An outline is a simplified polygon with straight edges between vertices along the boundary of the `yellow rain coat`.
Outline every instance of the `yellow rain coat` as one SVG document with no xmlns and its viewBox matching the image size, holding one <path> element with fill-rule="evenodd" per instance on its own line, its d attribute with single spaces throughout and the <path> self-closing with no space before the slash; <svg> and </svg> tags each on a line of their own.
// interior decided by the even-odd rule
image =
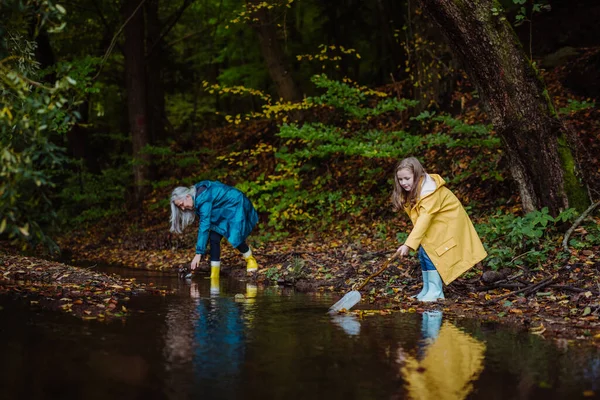
<svg viewBox="0 0 600 400">
<path fill-rule="evenodd" d="M 435 191 L 422 195 L 413 207 L 408 206 L 405 209 L 414 226 L 405 244 L 415 251 L 422 246 L 439 273 L 444 283 L 448 285 L 466 271 L 485 258 L 487 254 L 476 231 L 470 219 L 459 200 L 445 185 L 445 181 L 438 174 L 430 174 L 429 176 L 435 184 Z"/>
</svg>

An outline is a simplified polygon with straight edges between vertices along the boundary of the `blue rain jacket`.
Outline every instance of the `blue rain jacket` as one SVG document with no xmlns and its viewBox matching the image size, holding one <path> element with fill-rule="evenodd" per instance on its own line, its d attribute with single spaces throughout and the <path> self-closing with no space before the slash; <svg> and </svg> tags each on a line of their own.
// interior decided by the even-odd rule
<svg viewBox="0 0 600 400">
<path fill-rule="evenodd" d="M 210 181 L 206 180 L 196 184 L 195 209 L 199 220 L 199 224 L 196 248 L 196 254 L 205 254 L 210 230 L 214 231 L 225 237 L 233 247 L 237 247 L 244 242 L 258 221 L 258 214 L 250 201 L 242 192 L 235 188 L 224 184 L 218 181 Z M 204 190 L 200 186 L 206 186 Z"/>
</svg>

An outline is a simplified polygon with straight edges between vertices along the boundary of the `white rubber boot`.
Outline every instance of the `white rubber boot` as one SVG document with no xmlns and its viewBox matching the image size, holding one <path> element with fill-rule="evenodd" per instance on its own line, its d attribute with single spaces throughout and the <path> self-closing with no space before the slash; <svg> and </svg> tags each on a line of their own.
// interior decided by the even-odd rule
<svg viewBox="0 0 600 400">
<path fill-rule="evenodd" d="M 423 286 L 422 290 L 416 295 L 415 296 L 411 296 L 411 298 L 416 298 L 417 300 L 421 300 L 422 297 L 428 292 L 429 288 L 429 283 L 427 279 L 427 277 L 424 270 L 421 270 L 422 274 Z"/>
<path fill-rule="evenodd" d="M 445 299 L 443 291 L 443 283 L 440 275 L 437 270 L 431 270 L 427 271 L 423 271 L 428 281 L 428 290 L 426 294 L 419 301 L 426 302 L 434 302 L 440 299 Z"/>
<path fill-rule="evenodd" d="M 442 312 L 437 310 L 423 312 L 422 317 L 422 334 L 425 339 L 435 340 L 438 336 L 442 321 Z"/>
</svg>

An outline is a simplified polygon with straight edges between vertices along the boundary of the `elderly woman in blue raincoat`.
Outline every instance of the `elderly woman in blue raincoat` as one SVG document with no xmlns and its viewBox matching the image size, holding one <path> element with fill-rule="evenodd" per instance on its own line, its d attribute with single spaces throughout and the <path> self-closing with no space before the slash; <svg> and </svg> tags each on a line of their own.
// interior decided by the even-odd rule
<svg viewBox="0 0 600 400">
<path fill-rule="evenodd" d="M 248 236 L 258 221 L 258 214 L 250 201 L 242 192 L 235 188 L 216 181 L 204 180 L 190 187 L 178 187 L 173 190 L 171 197 L 171 232 L 180 233 L 198 217 L 199 221 L 196 249 L 196 254 L 190 265 L 192 271 L 196 269 L 210 242 L 210 254 L 211 278 L 218 278 L 220 270 L 220 242 L 224 236 L 231 245 L 240 251 L 246 261 L 247 272 L 252 273 L 258 270 L 258 264 L 246 242 Z"/>
</svg>

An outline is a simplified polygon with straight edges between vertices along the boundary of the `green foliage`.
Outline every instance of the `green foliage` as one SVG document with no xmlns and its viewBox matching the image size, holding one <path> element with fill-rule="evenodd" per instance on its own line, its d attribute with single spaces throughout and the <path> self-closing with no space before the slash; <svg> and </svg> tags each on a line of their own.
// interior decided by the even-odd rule
<svg viewBox="0 0 600 400">
<path fill-rule="evenodd" d="M 404 232 L 398 232 L 396 235 L 396 239 L 398 243 L 402 244 L 405 243 L 408 238 L 408 233 Z"/>
<path fill-rule="evenodd" d="M 481 236 L 488 252 L 488 256 L 485 262 L 493 269 L 515 266 L 534 266 L 547 260 L 551 255 L 551 251 L 555 249 L 557 237 L 560 233 L 558 228 L 560 224 L 573 220 L 577 212 L 573 209 L 568 209 L 562 212 L 555 218 L 550 215 L 546 207 L 541 210 L 531 212 L 522 217 L 509 213 L 504 214 L 499 211 L 484 224 L 477 226 L 478 232 Z"/>
<path fill-rule="evenodd" d="M 41 23 L 48 31 L 61 29 L 63 25 L 59 23 L 65 9 L 46 1 L 38 2 L 5 2 L 3 4 L 3 12 L 8 9 L 15 14 L 3 14 L 0 26 L 4 26 L 2 48 L 3 58 L 0 62 L 0 154 L 0 232 L 16 242 L 33 246 L 41 243 L 51 250 L 56 250 L 55 245 L 47 233 L 54 226 L 56 215 L 52 202 L 51 191 L 55 184 L 55 178 L 67 160 L 60 144 L 62 135 L 67 132 L 74 120 L 76 114 L 73 110 L 80 92 L 90 85 L 86 77 L 91 67 L 92 61 L 74 65 L 66 63 L 57 64 L 51 71 L 40 71 L 38 63 L 34 60 L 35 42 L 23 35 L 20 27 L 12 25 L 15 19 L 27 19 L 28 12 L 35 12 Z M 43 82 L 52 71 L 57 78 L 50 85 Z"/>
<path fill-rule="evenodd" d="M 71 227 L 83 224 L 96 222 L 101 219 L 117 215 L 125 210 L 126 190 L 131 180 L 132 169 L 129 161 L 123 159 L 121 165 L 116 168 L 105 169 L 99 174 L 90 173 L 80 164 L 76 173 L 71 173 L 65 181 L 64 186 L 58 197 L 60 208 L 60 219 L 66 225 Z"/>
<path fill-rule="evenodd" d="M 568 115 L 572 113 L 577 112 L 588 109 L 595 108 L 596 106 L 595 102 L 591 101 L 581 101 L 569 99 L 566 107 L 559 108 L 559 113 L 563 115 Z"/>
<path fill-rule="evenodd" d="M 403 111 L 418 104 L 418 101 L 405 99 L 387 98 L 387 94 L 362 87 L 354 87 L 349 84 L 350 81 L 346 79 L 342 82 L 329 79 L 326 75 L 322 74 L 313 76 L 312 81 L 317 88 L 326 90 L 323 95 L 309 98 L 307 102 L 310 104 L 329 106 L 359 120 L 380 115 L 392 111 Z M 375 96 L 381 98 L 373 104 L 365 104 L 369 98 Z"/>
<path fill-rule="evenodd" d="M 551 6 L 541 1 L 532 1 L 530 10 L 527 7 L 528 0 L 512 0 L 517 7 L 517 12 L 515 16 L 515 26 L 518 26 L 525 22 L 530 22 L 533 17 L 533 14 L 538 13 L 545 11 L 549 11 L 551 8 Z"/>
<path fill-rule="evenodd" d="M 461 174 L 457 174 L 455 179 L 462 179 L 474 173 L 490 170 L 495 170 L 496 157 L 490 157 L 491 152 L 497 154 L 501 141 L 491 135 L 489 126 L 468 124 L 445 115 L 437 115 L 433 112 L 425 111 L 413 119 L 416 125 L 406 125 L 407 131 L 384 129 L 377 122 L 379 118 L 393 117 L 417 105 L 413 100 L 390 98 L 386 94 L 362 87 L 348 80 L 335 81 L 320 73 L 312 79 L 323 94 L 306 98 L 303 102 L 313 109 L 326 109 L 332 117 L 330 122 L 281 123 L 277 136 L 280 141 L 277 148 L 260 144 L 250 151 L 230 153 L 225 159 L 233 166 L 250 165 L 247 160 L 274 158 L 274 167 L 271 172 L 261 174 L 252 181 L 248 180 L 236 185 L 251 197 L 258 210 L 268 215 L 268 226 L 282 232 L 291 227 L 295 229 L 346 227 L 353 221 L 374 213 L 381 207 L 390 208 L 386 201 L 391 186 L 390 177 L 386 175 L 387 168 L 405 156 L 423 153 L 430 149 L 455 149 L 478 147 L 482 149 L 477 159 Z M 229 88 L 229 92 L 248 93 L 249 89 Z M 502 179 L 490 173 L 490 178 Z"/>
<path fill-rule="evenodd" d="M 600 245 L 600 225 L 596 223 L 593 219 L 586 227 L 583 223 L 581 226 L 582 228 L 580 235 L 572 235 L 569 241 L 569 246 L 576 249 L 582 249 Z"/>
</svg>

